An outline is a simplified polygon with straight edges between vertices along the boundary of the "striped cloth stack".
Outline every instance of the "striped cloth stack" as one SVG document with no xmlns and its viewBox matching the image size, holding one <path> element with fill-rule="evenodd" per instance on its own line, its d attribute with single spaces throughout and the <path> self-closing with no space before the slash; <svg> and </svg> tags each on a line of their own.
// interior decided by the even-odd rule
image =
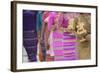
<svg viewBox="0 0 100 73">
<path fill-rule="evenodd" d="M 76 36 L 71 34 L 67 32 L 62 33 L 58 32 L 55 32 L 53 35 L 53 41 L 54 55 L 54 60 L 57 61 L 71 60 L 76 60 L 77 59 L 77 55 L 76 46 L 77 45 L 76 40 Z"/>
</svg>

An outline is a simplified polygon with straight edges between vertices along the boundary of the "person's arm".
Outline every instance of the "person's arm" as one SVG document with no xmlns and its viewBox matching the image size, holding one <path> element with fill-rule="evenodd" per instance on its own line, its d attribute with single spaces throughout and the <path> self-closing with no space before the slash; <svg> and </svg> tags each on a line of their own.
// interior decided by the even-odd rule
<svg viewBox="0 0 100 73">
<path fill-rule="evenodd" d="M 47 18 L 42 22 L 42 26 L 41 35 L 41 41 L 43 38 L 42 39 L 43 35 L 45 35 L 45 33 L 48 21 L 48 18 Z"/>
<path fill-rule="evenodd" d="M 42 26 L 41 32 L 41 36 L 40 40 L 42 41 L 43 40 L 43 36 L 45 31 L 45 23 L 43 21 Z"/>
</svg>

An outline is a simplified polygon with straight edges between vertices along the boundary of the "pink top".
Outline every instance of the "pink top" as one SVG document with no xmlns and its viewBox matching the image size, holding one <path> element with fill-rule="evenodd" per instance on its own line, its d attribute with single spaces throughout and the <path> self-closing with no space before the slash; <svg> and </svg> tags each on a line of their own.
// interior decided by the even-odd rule
<svg viewBox="0 0 100 73">
<path fill-rule="evenodd" d="M 51 12 L 49 13 L 48 26 L 48 30 L 50 31 L 52 25 L 54 25 L 54 20 L 57 14 L 56 12 Z"/>
<path fill-rule="evenodd" d="M 64 15 L 63 13 L 63 18 L 62 27 L 67 28 L 68 24 L 68 18 L 64 16 Z"/>
<path fill-rule="evenodd" d="M 58 24 L 62 27 L 67 28 L 68 24 L 68 19 L 65 15 L 64 17 L 64 13 L 60 13 L 57 18 L 58 18 Z"/>
<path fill-rule="evenodd" d="M 42 16 L 42 20 L 44 21 L 49 15 L 50 12 L 49 11 L 45 11 Z"/>
</svg>

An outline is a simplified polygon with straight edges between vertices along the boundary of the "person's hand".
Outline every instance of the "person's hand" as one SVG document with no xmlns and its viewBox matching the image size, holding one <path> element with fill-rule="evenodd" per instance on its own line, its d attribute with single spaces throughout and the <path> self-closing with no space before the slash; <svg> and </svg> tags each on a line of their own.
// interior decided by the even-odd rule
<svg viewBox="0 0 100 73">
<path fill-rule="evenodd" d="M 39 53 L 39 61 L 43 61 L 43 54 L 40 48 Z"/>
<path fill-rule="evenodd" d="M 48 51 L 50 47 L 48 43 L 45 43 L 45 46 Z"/>
</svg>

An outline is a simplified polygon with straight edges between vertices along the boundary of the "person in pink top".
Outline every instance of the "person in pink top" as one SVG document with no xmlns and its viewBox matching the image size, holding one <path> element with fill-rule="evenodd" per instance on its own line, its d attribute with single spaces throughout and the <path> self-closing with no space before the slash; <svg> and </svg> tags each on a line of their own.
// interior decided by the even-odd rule
<svg viewBox="0 0 100 73">
<path fill-rule="evenodd" d="M 64 16 L 64 13 L 60 12 L 56 12 L 55 19 L 54 20 L 54 24 L 50 26 L 52 26 L 50 30 L 49 41 L 48 41 L 50 46 L 49 49 L 50 47 L 49 52 L 50 56 L 52 56 L 54 61 L 58 61 L 69 60 L 73 60 L 77 59 L 76 48 L 76 40 L 75 42 L 76 38 L 74 35 L 70 35 L 70 32 L 65 31 L 65 29 L 67 29 L 69 23 L 68 22 L 68 18 Z M 71 47 L 73 48 L 70 48 Z"/>
<path fill-rule="evenodd" d="M 53 58 L 50 53 L 52 53 L 53 56 L 53 52 L 50 48 L 50 42 L 48 42 L 50 35 L 51 37 L 51 32 L 54 28 L 54 23 L 55 25 L 54 21 L 57 13 L 55 12 L 50 12 L 48 17 L 46 19 L 47 23 L 48 21 L 47 26 L 47 30 L 45 31 L 46 33 L 45 38 L 45 42 L 47 50 L 46 52 L 47 54 L 47 61 L 52 61 L 53 59 Z"/>
<path fill-rule="evenodd" d="M 53 12 L 51 13 L 52 15 L 50 17 L 49 21 L 50 23 L 48 25 L 50 33 L 49 35 L 48 42 L 50 46 L 48 52 L 47 50 L 48 55 L 49 53 L 50 55 L 53 59 L 51 60 L 55 60 L 55 58 L 57 54 L 54 52 L 58 50 L 55 50 L 58 48 L 55 46 L 59 45 L 61 48 L 62 44 L 62 43 L 60 39 L 62 39 L 62 34 L 61 25 L 63 21 L 63 14 L 60 12 Z M 58 40 L 60 41 L 55 43 L 56 40 Z"/>
<path fill-rule="evenodd" d="M 44 31 L 47 31 L 47 26 L 48 22 L 47 19 L 49 15 L 50 12 L 49 11 L 45 11 L 44 13 L 43 11 L 42 18 L 42 28 L 41 32 L 40 43 L 41 45 L 39 47 L 40 49 L 38 51 L 39 56 L 37 57 L 39 57 L 39 61 L 46 61 L 46 49 L 47 49 L 46 45 L 46 41 L 45 37 L 47 32 Z"/>
</svg>

